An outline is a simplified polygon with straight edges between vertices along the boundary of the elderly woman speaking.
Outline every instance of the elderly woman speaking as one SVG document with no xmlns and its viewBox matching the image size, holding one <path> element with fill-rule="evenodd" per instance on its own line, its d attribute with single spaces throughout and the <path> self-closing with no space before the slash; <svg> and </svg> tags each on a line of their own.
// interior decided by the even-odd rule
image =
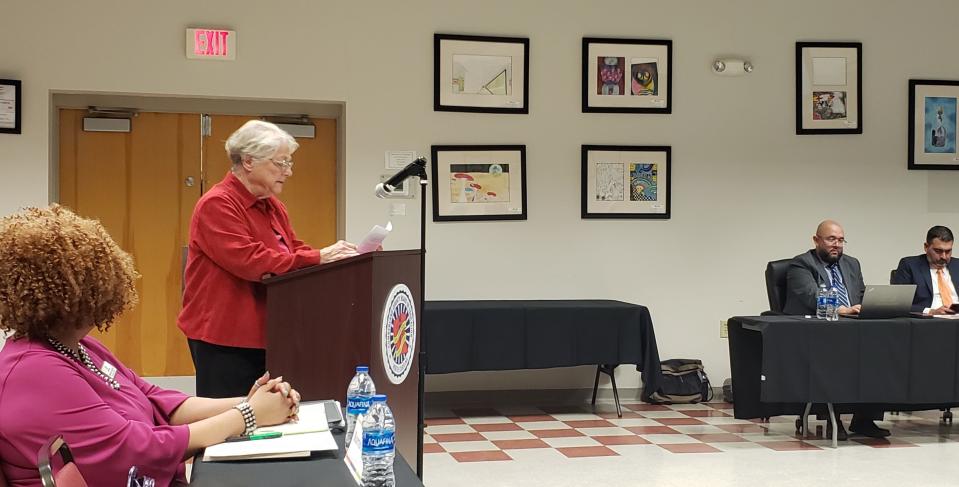
<svg viewBox="0 0 959 487">
<path fill-rule="evenodd" d="M 98 222 L 81 218 L 64 208 L 55 206 L 47 209 L 32 209 L 0 219 L 0 332 L 13 332 L 0 353 L 0 473 L 14 486 L 41 486 L 36 454 L 47 439 L 60 434 L 69 445 L 79 471 L 90 486 L 124 485 L 131 466 L 163 486 L 185 482 L 184 460 L 206 446 L 221 442 L 229 436 L 252 432 L 257 426 L 283 423 L 295 415 L 300 395 L 281 379 L 260 381 L 261 386 L 230 399 L 198 398 L 153 386 L 142 380 L 93 338 L 86 336 L 95 328 L 104 332 L 124 311 L 133 307 L 138 298 L 135 286 L 137 275 L 131 256 L 120 249 Z"/>
<path fill-rule="evenodd" d="M 297 239 L 284 206 L 277 197 L 293 171 L 292 153 L 299 147 L 294 138 L 274 124 L 252 119 L 227 138 L 226 149 L 233 166 L 224 178 L 201 197 L 195 208 L 190 227 L 189 253 L 184 276 L 185 282 L 182 310 L 178 318 L 178 326 L 187 336 L 196 372 L 197 394 L 212 397 L 229 397 L 244 393 L 265 370 L 265 294 L 260 283 L 262 277 L 357 255 L 355 245 L 341 240 L 319 251 Z"/>
</svg>

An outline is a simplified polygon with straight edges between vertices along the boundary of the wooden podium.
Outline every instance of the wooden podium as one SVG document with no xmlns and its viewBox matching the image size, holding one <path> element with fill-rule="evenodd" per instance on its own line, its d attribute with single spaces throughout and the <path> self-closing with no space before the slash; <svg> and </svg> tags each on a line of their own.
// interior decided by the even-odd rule
<svg viewBox="0 0 959 487">
<path fill-rule="evenodd" d="M 266 365 L 272 376 L 281 375 L 301 393 L 303 400 L 336 399 L 345 405 L 347 388 L 357 365 L 368 365 L 378 393 L 385 394 L 396 421 L 396 448 L 412 465 L 419 456 L 417 449 L 419 406 L 419 353 L 421 333 L 422 301 L 420 267 L 421 252 L 417 250 L 372 252 L 340 261 L 302 269 L 263 280 L 266 290 Z M 394 384 L 384 364 L 382 325 L 391 290 L 399 283 L 408 287 L 415 309 L 415 339 L 408 376 L 399 384 Z"/>
</svg>

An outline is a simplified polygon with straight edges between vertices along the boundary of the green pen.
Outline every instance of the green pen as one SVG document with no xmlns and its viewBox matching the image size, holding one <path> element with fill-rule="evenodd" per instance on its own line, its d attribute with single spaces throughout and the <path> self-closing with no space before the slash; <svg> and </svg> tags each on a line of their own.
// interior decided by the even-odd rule
<svg viewBox="0 0 959 487">
<path fill-rule="evenodd" d="M 282 432 L 275 431 L 273 432 L 267 432 L 245 436 L 245 435 L 230 437 L 225 440 L 228 442 L 249 441 L 254 440 L 271 439 L 278 438 L 282 436 Z"/>
</svg>

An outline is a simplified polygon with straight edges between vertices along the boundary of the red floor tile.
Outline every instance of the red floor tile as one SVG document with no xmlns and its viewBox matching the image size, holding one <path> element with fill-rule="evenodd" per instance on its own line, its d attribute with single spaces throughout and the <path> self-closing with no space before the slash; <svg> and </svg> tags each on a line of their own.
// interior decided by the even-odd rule
<svg viewBox="0 0 959 487">
<path fill-rule="evenodd" d="M 737 424 L 715 425 L 718 428 L 731 433 L 764 433 L 768 430 L 759 424 L 747 423 Z"/>
<path fill-rule="evenodd" d="M 673 453 L 708 453 L 718 452 L 722 451 L 709 445 L 701 443 L 686 443 L 684 444 L 659 444 L 657 445 Z"/>
<path fill-rule="evenodd" d="M 522 428 L 514 423 L 495 423 L 491 424 L 472 424 L 471 427 L 475 430 L 479 432 L 508 431 L 513 431 L 522 430 Z"/>
<path fill-rule="evenodd" d="M 711 434 L 690 434 L 689 436 L 699 440 L 704 443 L 736 442 L 746 442 L 747 440 L 737 435 L 730 433 L 715 433 Z"/>
<path fill-rule="evenodd" d="M 786 451 L 809 450 L 821 450 L 821 448 L 811 444 L 800 441 L 777 441 L 767 442 L 764 441 L 756 443 L 776 451 Z"/>
<path fill-rule="evenodd" d="M 688 416 L 693 417 L 729 417 L 730 415 L 721 411 L 715 410 L 685 410 L 680 412 Z"/>
<path fill-rule="evenodd" d="M 665 405 L 643 404 L 631 404 L 629 405 L 625 405 L 624 407 L 634 411 L 667 411 L 671 409 Z"/>
<path fill-rule="evenodd" d="M 463 408 L 461 409 L 453 409 L 452 412 L 461 418 L 476 417 L 502 416 L 497 410 L 490 408 Z"/>
<path fill-rule="evenodd" d="M 603 445 L 623 445 L 646 444 L 650 444 L 650 442 L 640 436 L 630 435 L 615 435 L 613 436 L 593 436 L 592 439 L 597 441 Z"/>
<path fill-rule="evenodd" d="M 458 452 L 450 453 L 451 456 L 460 462 L 471 462 L 494 461 L 511 461 L 512 459 L 509 455 L 502 451 L 478 451 L 476 452 Z"/>
<path fill-rule="evenodd" d="M 585 436 L 584 434 L 574 429 L 561 429 L 539 430 L 530 430 L 529 432 L 540 438 L 547 438 L 570 437 Z"/>
<path fill-rule="evenodd" d="M 616 425 L 605 420 L 573 420 L 571 421 L 565 421 L 565 424 L 573 428 L 593 428 L 612 427 L 616 427 Z"/>
<path fill-rule="evenodd" d="M 438 442 L 451 442 L 474 441 L 486 441 L 487 439 L 478 433 L 453 433 L 449 434 L 435 434 L 429 435 Z"/>
<path fill-rule="evenodd" d="M 425 422 L 427 426 L 452 425 L 459 424 L 463 424 L 466 422 L 460 418 L 426 418 Z"/>
<path fill-rule="evenodd" d="M 706 405 L 715 409 L 731 409 L 735 408 L 733 403 L 719 402 L 709 402 L 711 403 L 706 403 Z"/>
<path fill-rule="evenodd" d="M 423 445 L 423 454 L 436 453 L 442 453 L 446 451 L 442 446 L 436 443 L 427 443 Z"/>
<path fill-rule="evenodd" d="M 694 418 L 652 418 L 656 421 L 662 424 L 667 425 L 702 425 L 707 423 Z"/>
<path fill-rule="evenodd" d="M 569 414 L 590 413 L 592 412 L 590 408 L 583 406 L 548 406 L 546 407 L 540 407 L 538 408 L 549 414 Z"/>
<path fill-rule="evenodd" d="M 896 439 L 882 438 L 854 438 L 852 441 L 875 448 L 889 448 L 912 447 L 918 447 L 919 445 Z"/>
<path fill-rule="evenodd" d="M 553 421 L 557 421 L 553 416 L 542 414 L 544 415 L 522 415 L 508 416 L 509 419 L 514 422 L 532 422 Z"/>
<path fill-rule="evenodd" d="M 569 458 L 593 457 L 606 456 L 618 456 L 618 453 L 604 446 L 588 446 L 584 447 L 569 447 L 557 448 L 557 450 Z"/>
<path fill-rule="evenodd" d="M 502 450 L 515 449 L 547 448 L 551 448 L 548 444 L 539 439 L 520 439 L 516 440 L 498 440 L 491 442 Z"/>
<path fill-rule="evenodd" d="M 605 419 L 637 419 L 644 418 L 641 414 L 627 410 L 624 410 L 621 418 L 620 418 L 616 412 L 605 412 L 595 413 L 599 416 Z"/>
<path fill-rule="evenodd" d="M 626 427 L 625 429 L 636 434 L 679 434 L 679 432 L 667 426 L 637 426 L 635 427 Z"/>
</svg>

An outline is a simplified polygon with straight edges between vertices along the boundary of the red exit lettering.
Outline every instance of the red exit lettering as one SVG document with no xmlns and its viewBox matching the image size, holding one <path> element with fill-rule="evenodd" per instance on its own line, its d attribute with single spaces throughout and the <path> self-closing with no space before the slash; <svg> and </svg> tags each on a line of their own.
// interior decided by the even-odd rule
<svg viewBox="0 0 959 487">
<path fill-rule="evenodd" d="M 194 54 L 198 56 L 209 57 L 228 57 L 228 39 L 231 32 L 216 30 L 196 29 L 194 32 Z"/>
</svg>

